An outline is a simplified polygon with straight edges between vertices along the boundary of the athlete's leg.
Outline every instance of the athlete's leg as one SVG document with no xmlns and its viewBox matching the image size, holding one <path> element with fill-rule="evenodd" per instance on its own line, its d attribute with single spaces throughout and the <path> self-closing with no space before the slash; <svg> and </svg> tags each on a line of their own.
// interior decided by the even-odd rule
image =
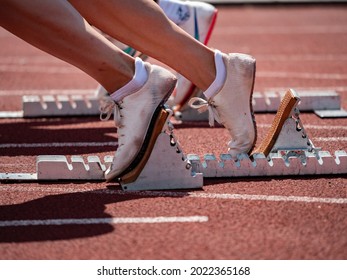
<svg viewBox="0 0 347 280">
<path fill-rule="evenodd" d="M 86 1 L 82 0 L 69 0 L 86 19 L 90 23 L 116 39 L 164 63 L 172 68 L 186 77 L 201 89 L 205 91 L 215 78 L 214 52 L 190 36 L 175 24 L 167 18 L 159 6 L 153 0 L 140 0 L 136 1 L 122 0 L 110 0 L 106 1 L 90 0 Z"/>
<path fill-rule="evenodd" d="M 68 1 L 64 0 L 56 0 L 52 1 L 38 0 L 25 1 L 21 0 L 0 0 L 0 24 L 6 29 L 33 45 L 67 62 L 76 66 L 91 76 L 106 88 L 110 93 L 124 85 L 131 79 L 134 73 L 134 59 L 125 54 L 102 36 L 91 27 Z"/>
</svg>

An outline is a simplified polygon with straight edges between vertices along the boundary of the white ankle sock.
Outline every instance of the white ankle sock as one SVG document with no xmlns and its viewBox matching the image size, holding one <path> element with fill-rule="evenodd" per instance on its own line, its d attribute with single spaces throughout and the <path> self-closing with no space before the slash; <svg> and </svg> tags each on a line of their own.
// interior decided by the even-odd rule
<svg viewBox="0 0 347 280">
<path fill-rule="evenodd" d="M 130 81 L 125 85 L 111 94 L 110 95 L 115 102 L 117 102 L 121 100 L 125 97 L 139 90 L 146 82 L 148 78 L 148 74 L 144 63 L 140 58 L 136 57 L 135 62 L 135 72 L 133 77 L 131 81 Z"/>
<path fill-rule="evenodd" d="M 204 93 L 204 94 L 208 100 L 209 99 L 213 97 L 216 93 L 218 93 L 224 84 L 226 77 L 226 68 L 223 59 L 222 54 L 219 50 L 215 50 L 215 56 L 214 54 L 215 61 L 216 75 L 215 79 L 209 87 Z"/>
<path fill-rule="evenodd" d="M 159 5 L 170 20 L 171 20 L 176 24 L 178 25 L 183 22 L 187 20 L 190 16 L 189 8 L 183 1 L 177 0 L 160 0 L 158 3 Z"/>
</svg>

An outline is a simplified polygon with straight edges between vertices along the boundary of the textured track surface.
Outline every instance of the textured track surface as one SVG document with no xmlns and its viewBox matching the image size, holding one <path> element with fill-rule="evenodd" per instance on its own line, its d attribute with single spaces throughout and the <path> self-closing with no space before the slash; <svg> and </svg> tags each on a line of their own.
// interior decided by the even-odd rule
<svg viewBox="0 0 347 280">
<path fill-rule="evenodd" d="M 347 259 L 347 183 L 346 176 L 225 179 L 206 180 L 203 190 L 191 192 L 184 191 L 124 193 L 116 183 L 72 183 L 64 182 L 0 184 L 0 259 Z M 225 52 L 246 52 L 257 58 L 256 91 L 293 88 L 300 93 L 300 89 L 334 89 L 342 95 L 342 107 L 347 108 L 347 6 L 332 5 L 316 6 L 220 6 L 216 27 L 209 44 Z M 116 148 L 117 134 L 111 121 L 104 123 L 95 118 L 54 118 L 48 119 L 0 119 L 0 172 L 35 172 L 35 157 L 44 154 L 81 155 L 110 155 Z M 21 96 L 38 90 L 44 94 L 49 90 L 94 89 L 98 85 L 91 78 L 78 70 L 28 45 L 0 28 L 0 112 L 21 110 Z M 198 154 L 227 152 L 228 133 L 222 128 L 209 128 L 206 122 L 177 125 L 175 132 L 185 152 Z M 320 119 L 312 114 L 302 114 L 301 118 L 308 133 L 316 146 L 328 151 L 347 150 L 347 119 Z M 260 142 L 264 137 L 275 114 L 256 114 Z M 13 223 L 21 220 L 20 226 Z"/>
</svg>

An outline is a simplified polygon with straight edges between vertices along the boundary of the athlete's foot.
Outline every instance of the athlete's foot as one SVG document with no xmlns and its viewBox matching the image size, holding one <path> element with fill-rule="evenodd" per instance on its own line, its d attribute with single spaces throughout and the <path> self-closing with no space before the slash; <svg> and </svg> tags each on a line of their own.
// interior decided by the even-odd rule
<svg viewBox="0 0 347 280">
<path fill-rule="evenodd" d="M 105 173 L 106 180 L 109 181 L 120 177 L 128 172 L 136 166 L 145 150 L 149 138 L 154 125 L 165 103 L 172 92 L 176 84 L 176 77 L 167 70 L 158 66 L 152 65 L 145 63 L 148 74 L 148 80 L 140 90 L 125 97 L 122 101 L 115 103 L 111 97 L 105 95 L 102 101 L 101 113 L 109 115 L 113 112 L 118 136 L 118 147 L 111 165 Z"/>
<path fill-rule="evenodd" d="M 225 126 L 228 130 L 232 139 L 228 144 L 229 146 L 228 152 L 235 158 L 239 153 L 246 153 L 250 154 L 256 142 L 256 127 L 252 105 L 253 85 L 254 87 L 256 61 L 253 57 L 243 54 L 232 53 L 230 54 L 222 54 L 223 59 L 226 70 L 226 78 L 221 90 L 209 98 L 207 102 L 199 98 L 192 98 L 189 103 L 194 108 L 198 108 L 200 111 L 209 110 L 210 116 L 210 125 L 213 125 L 214 120 Z M 203 103 L 197 106 L 195 102 Z"/>
</svg>

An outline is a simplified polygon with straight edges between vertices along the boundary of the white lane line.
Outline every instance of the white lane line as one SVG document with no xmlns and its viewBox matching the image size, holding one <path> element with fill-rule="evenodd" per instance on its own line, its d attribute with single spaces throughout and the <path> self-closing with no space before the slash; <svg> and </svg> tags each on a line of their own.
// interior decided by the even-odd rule
<svg viewBox="0 0 347 280">
<path fill-rule="evenodd" d="M 303 126 L 305 127 L 305 129 L 325 130 L 347 130 L 347 126 L 336 126 L 318 125 L 311 125 L 307 124 Z M 271 124 L 257 124 L 257 127 L 262 128 L 267 128 L 271 127 Z"/>
<path fill-rule="evenodd" d="M 340 204 L 347 204 L 347 198 L 333 198 L 298 196 L 289 196 L 267 195 L 258 195 L 236 194 L 211 194 L 208 193 L 204 194 L 200 194 L 196 195 L 192 194 L 193 197 L 204 198 L 226 199 L 237 200 L 253 200 L 260 201 L 283 202 L 296 202 L 313 203 L 317 203 Z"/>
<path fill-rule="evenodd" d="M 0 144 L 0 148 L 39 148 L 64 147 L 99 147 L 110 146 L 114 146 L 118 145 L 118 142 L 114 141 L 110 141 L 112 142 L 62 142 L 42 143 L 10 143 Z"/>
<path fill-rule="evenodd" d="M 94 89 L 60 89 L 40 90 L 0 90 L 0 96 L 14 96 L 33 95 L 83 95 L 89 95 L 94 93 L 96 88 Z"/>
<path fill-rule="evenodd" d="M 0 186 L 0 191 L 25 192 L 39 192 L 62 193 L 73 193 L 88 194 L 113 195 L 124 195 L 131 196 L 133 195 L 143 197 L 180 197 L 212 199 L 237 200 L 278 202 L 315 203 L 338 204 L 347 204 L 347 198 L 320 197 L 300 196 L 291 196 L 269 195 L 243 194 L 223 193 L 214 193 L 192 192 L 182 192 L 160 191 L 137 191 L 127 192 L 120 190 L 114 190 L 102 189 L 98 190 L 77 188 L 47 187 L 16 186 L 13 185 L 9 186 Z"/>
<path fill-rule="evenodd" d="M 23 111 L 0 111 L 0 118 L 23 118 Z"/>
<path fill-rule="evenodd" d="M 321 142 L 342 142 L 347 141 L 347 137 L 317 137 L 312 139 L 314 139 L 314 141 Z"/>
<path fill-rule="evenodd" d="M 320 130 L 347 130 L 347 126 L 328 126 L 324 125 L 326 126 L 314 125 L 304 125 L 305 128 Z"/>
<path fill-rule="evenodd" d="M 311 139 L 313 139 L 313 141 L 322 142 L 345 142 L 347 141 L 347 137 L 316 137 Z"/>
<path fill-rule="evenodd" d="M 10 220 L 0 221 L 0 227 L 28 226 L 45 226 L 54 225 L 58 226 L 65 225 L 79 225 L 102 224 L 141 224 L 145 223 L 149 224 L 162 223 L 177 223 L 208 222 L 208 216 L 178 216 L 168 217 L 160 216 L 158 217 L 154 217 L 116 218 L 95 218 L 73 219 L 56 219 L 34 220 Z"/>
</svg>

